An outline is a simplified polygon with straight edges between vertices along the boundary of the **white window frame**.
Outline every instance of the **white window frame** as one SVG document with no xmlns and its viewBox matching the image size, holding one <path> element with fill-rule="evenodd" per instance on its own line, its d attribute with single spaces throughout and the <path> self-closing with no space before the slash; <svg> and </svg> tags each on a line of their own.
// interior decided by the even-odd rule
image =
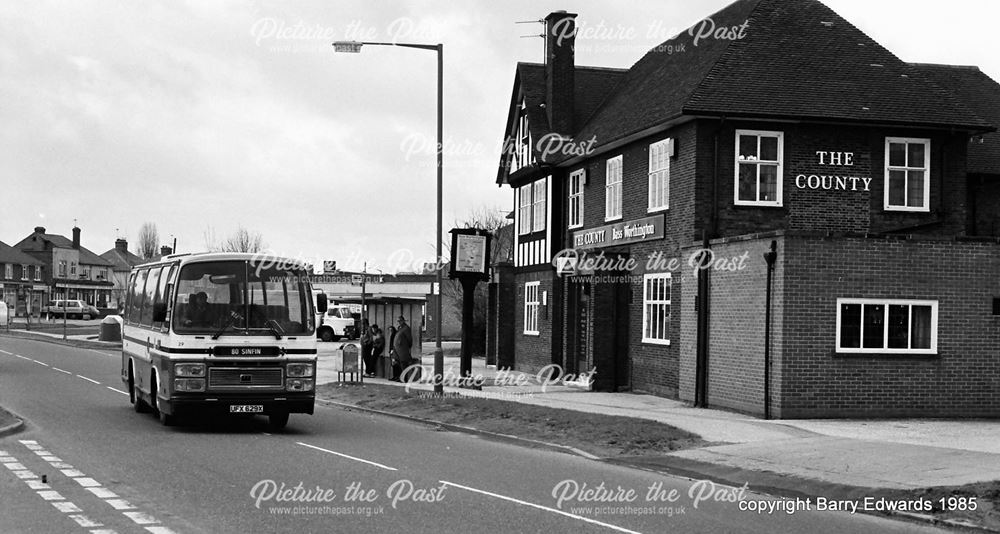
<svg viewBox="0 0 1000 534">
<path fill-rule="evenodd" d="M 533 191 L 532 184 L 527 184 L 518 188 L 518 232 L 520 236 L 532 233 L 532 209 Z"/>
<path fill-rule="evenodd" d="M 734 167 L 734 204 L 740 206 L 777 207 L 783 207 L 783 132 L 777 131 L 749 130 L 741 130 L 737 129 L 735 136 Z M 770 164 L 775 163 L 771 160 L 762 162 L 758 159 L 756 163 L 757 171 L 757 200 L 751 201 L 741 200 L 739 194 L 740 164 L 740 136 L 757 136 L 757 153 L 759 157 L 760 151 L 760 137 L 777 137 L 776 186 L 775 192 L 776 196 L 776 201 L 760 201 L 760 171 L 761 163 Z"/>
<path fill-rule="evenodd" d="M 13 264 L 5 264 L 5 270 L 4 275 L 5 273 L 5 279 L 11 280 L 14 278 L 13 273 Z"/>
<path fill-rule="evenodd" d="M 670 177 L 670 163 L 673 144 L 673 139 L 669 138 L 649 145 L 648 190 L 648 214 L 669 209 Z M 654 191 L 663 191 L 662 200 L 658 203 Z"/>
<path fill-rule="evenodd" d="M 514 137 L 514 151 L 511 156 L 510 173 L 514 173 L 518 170 L 531 166 L 534 162 L 534 155 L 532 149 L 532 140 L 526 112 L 527 107 L 526 102 L 522 99 L 520 105 L 516 107 L 518 113 Z"/>
<path fill-rule="evenodd" d="M 544 231 L 546 227 L 547 178 L 543 178 L 534 182 L 533 189 L 532 218 L 532 231 L 537 232 Z"/>
<path fill-rule="evenodd" d="M 606 160 L 605 177 L 605 221 L 608 222 L 622 219 L 622 195 L 623 171 L 622 167 L 623 159 L 622 155 Z"/>
<path fill-rule="evenodd" d="M 538 324 L 540 307 L 540 281 L 526 282 L 524 286 L 524 324 L 523 333 L 526 335 L 539 335 L 540 333 Z"/>
<path fill-rule="evenodd" d="M 663 345 L 670 346 L 669 331 L 670 319 L 672 310 L 670 298 L 663 299 L 651 298 L 649 291 L 650 280 L 665 280 L 668 297 L 671 293 L 672 289 L 672 279 L 670 271 L 663 273 L 655 273 L 645 274 L 643 278 L 643 308 L 642 331 L 642 343 Z M 664 330 L 661 334 L 665 337 L 652 337 L 648 335 L 651 317 L 650 312 L 652 306 L 666 306 Z"/>
<path fill-rule="evenodd" d="M 58 269 L 58 277 L 65 278 L 67 275 L 67 260 L 59 260 Z"/>
<path fill-rule="evenodd" d="M 29 271 L 29 265 L 25 264 L 21 264 L 22 269 L 21 280 L 24 281 L 28 281 L 30 276 Z"/>
<path fill-rule="evenodd" d="M 569 175 L 567 188 L 568 192 L 568 228 L 571 229 L 583 227 L 584 223 L 584 187 L 586 180 L 586 169 L 580 169 L 573 172 Z M 575 207 L 576 219 L 574 219 L 574 205 Z"/>
<path fill-rule="evenodd" d="M 909 355 L 918 354 L 937 355 L 938 327 L 938 301 L 932 300 L 890 299 L 838 298 L 836 304 L 837 308 L 836 317 L 836 352 L 841 353 L 868 354 L 888 354 Z M 889 323 L 888 319 L 889 307 L 895 305 L 906 305 L 911 307 L 910 315 L 911 319 L 908 329 L 912 330 L 912 306 L 927 306 L 931 307 L 930 342 L 930 348 L 923 349 L 905 348 L 888 348 L 888 333 Z M 887 346 L 880 348 L 864 348 L 864 305 L 883 305 L 885 309 L 883 342 Z M 862 304 L 861 343 L 862 347 L 841 347 L 842 311 L 843 305 Z M 912 345 L 912 332 L 908 332 L 908 342 Z"/>
<path fill-rule="evenodd" d="M 885 141 L 884 170 L 884 210 L 889 211 L 920 212 L 930 212 L 930 172 L 931 142 L 929 138 L 886 137 Z M 890 194 L 890 170 L 903 171 L 907 186 L 909 185 L 909 178 L 908 171 L 915 170 L 920 170 L 924 172 L 923 207 L 917 207 L 893 205 L 889 204 Z M 922 168 L 910 166 L 908 160 L 909 154 L 907 144 L 924 144 L 924 159 Z M 904 150 L 907 166 L 890 166 L 890 144 L 904 144 Z M 904 190 L 904 200 L 909 198 Z"/>
<path fill-rule="evenodd" d="M 36 265 L 34 269 L 34 281 L 41 281 L 41 271 L 42 267 L 37 265 Z"/>
</svg>

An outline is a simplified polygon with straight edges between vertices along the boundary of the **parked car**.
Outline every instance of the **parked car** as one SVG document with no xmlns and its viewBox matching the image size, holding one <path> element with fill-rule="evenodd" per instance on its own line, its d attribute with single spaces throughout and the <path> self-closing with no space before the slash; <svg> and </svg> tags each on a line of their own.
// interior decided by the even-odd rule
<svg viewBox="0 0 1000 534">
<path fill-rule="evenodd" d="M 67 319 L 91 319 L 99 316 L 99 312 L 95 307 L 91 306 L 80 300 L 69 300 L 58 299 L 49 302 L 47 306 L 42 311 L 56 317 L 61 317 L 65 314 Z"/>
</svg>

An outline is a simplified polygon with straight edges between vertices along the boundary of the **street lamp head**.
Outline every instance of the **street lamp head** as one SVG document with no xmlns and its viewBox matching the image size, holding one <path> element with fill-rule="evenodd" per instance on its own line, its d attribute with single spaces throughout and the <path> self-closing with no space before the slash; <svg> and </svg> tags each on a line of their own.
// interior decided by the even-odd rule
<svg viewBox="0 0 1000 534">
<path fill-rule="evenodd" d="M 355 41 L 337 41 L 332 44 L 336 52 L 353 53 L 360 53 L 361 48 L 363 43 Z"/>
</svg>

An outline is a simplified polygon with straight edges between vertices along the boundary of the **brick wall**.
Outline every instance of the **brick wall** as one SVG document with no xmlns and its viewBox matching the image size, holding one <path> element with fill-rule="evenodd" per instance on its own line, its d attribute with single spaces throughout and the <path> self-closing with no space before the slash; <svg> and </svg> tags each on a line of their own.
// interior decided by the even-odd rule
<svg viewBox="0 0 1000 534">
<path fill-rule="evenodd" d="M 1000 409 L 1000 316 L 992 316 L 992 298 L 1000 296 L 1000 246 L 995 242 L 975 242 L 788 237 L 780 261 L 785 263 L 784 345 L 789 358 L 783 361 L 780 417 L 971 417 L 996 416 Z M 837 298 L 925 299 L 938 301 L 938 356 L 929 358 L 890 356 L 847 357 L 835 355 Z"/>
<path fill-rule="evenodd" d="M 515 369 L 530 373 L 536 372 L 543 367 L 552 363 L 552 337 L 553 333 L 552 310 L 554 306 L 553 283 L 554 273 L 551 269 L 544 270 L 526 271 L 518 272 L 514 277 L 514 289 L 515 293 L 513 309 L 514 347 L 514 359 Z M 539 306 L 538 335 L 524 334 L 524 312 L 525 282 L 539 281 L 539 300 L 544 292 L 548 293 L 547 305 Z"/>
<path fill-rule="evenodd" d="M 977 175 L 970 177 L 971 198 L 974 203 L 975 223 L 975 235 L 984 236 L 1000 236 L 1000 177 L 993 175 Z"/>
<path fill-rule="evenodd" d="M 766 295 L 766 264 L 762 255 L 769 250 L 772 239 L 778 241 L 778 258 L 782 255 L 781 238 L 749 238 L 712 241 L 711 248 L 715 263 L 709 270 L 709 333 L 707 401 L 710 406 L 757 414 L 763 414 L 764 386 L 764 350 Z M 697 320 L 696 303 L 698 276 L 705 276 L 705 272 L 687 268 L 681 273 L 682 285 L 677 307 L 682 311 L 680 339 L 680 399 L 694 401 L 697 351 Z M 777 262 L 772 283 L 771 353 L 772 357 L 772 409 L 776 406 L 782 351 L 779 341 L 782 331 L 783 302 L 782 266 Z M 695 253 L 699 247 L 684 249 L 687 255 Z"/>
<path fill-rule="evenodd" d="M 870 232 L 902 231 L 932 235 L 958 235 L 965 231 L 967 211 L 965 168 L 966 144 L 962 136 L 950 136 L 939 132 L 823 125 L 741 122 L 728 122 L 720 128 L 718 122 L 704 121 L 698 130 L 700 196 L 698 226 L 691 237 L 696 238 L 709 219 L 712 201 L 714 133 L 720 130 L 718 192 L 719 238 L 779 230 L 804 230 L 865 233 Z M 736 129 L 783 132 L 783 207 L 751 207 L 734 205 Z M 930 213 L 894 212 L 884 210 L 884 154 L 886 137 L 931 138 Z M 835 181 L 827 181 L 833 189 L 803 187 L 797 187 L 795 178 L 800 175 L 871 177 L 869 191 L 863 191 L 862 181 L 848 182 L 849 190 L 838 189 Z M 853 165 L 820 165 L 817 151 L 853 152 Z"/>
</svg>

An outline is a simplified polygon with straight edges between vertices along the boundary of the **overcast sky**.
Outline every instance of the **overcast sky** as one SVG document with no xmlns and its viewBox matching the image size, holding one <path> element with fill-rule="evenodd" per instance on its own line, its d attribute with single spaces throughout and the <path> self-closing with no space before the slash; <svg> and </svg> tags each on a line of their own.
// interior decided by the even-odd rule
<svg viewBox="0 0 1000 534">
<path fill-rule="evenodd" d="M 520 37 L 542 32 L 539 24 L 518 24 L 562 8 L 579 14 L 576 64 L 629 68 L 645 51 L 728 4 L 728 0 L 652 0 L 641 2 L 553 1 L 294 1 L 66 1 L 4 1 L 0 6 L 0 240 L 13 245 L 38 225 L 70 237 L 74 219 L 82 229 L 83 245 L 101 254 L 121 235 L 134 247 L 140 224 L 155 222 L 164 242 L 176 236 L 180 252 L 204 250 L 208 231 L 223 239 L 240 225 L 262 234 L 267 245 L 280 254 L 309 260 L 336 259 L 342 269 L 363 259 L 388 271 L 406 267 L 391 258 L 433 258 L 435 211 L 435 53 L 388 47 L 368 47 L 360 54 L 333 54 L 332 40 L 357 40 L 445 43 L 445 231 L 474 209 L 512 210 L 512 194 L 495 186 L 496 168 L 516 61 L 542 61 L 542 39 Z M 990 0 L 909 1 L 829 0 L 825 3 L 905 61 L 975 65 L 1000 80 L 1000 57 L 996 53 L 997 2 Z"/>
</svg>

